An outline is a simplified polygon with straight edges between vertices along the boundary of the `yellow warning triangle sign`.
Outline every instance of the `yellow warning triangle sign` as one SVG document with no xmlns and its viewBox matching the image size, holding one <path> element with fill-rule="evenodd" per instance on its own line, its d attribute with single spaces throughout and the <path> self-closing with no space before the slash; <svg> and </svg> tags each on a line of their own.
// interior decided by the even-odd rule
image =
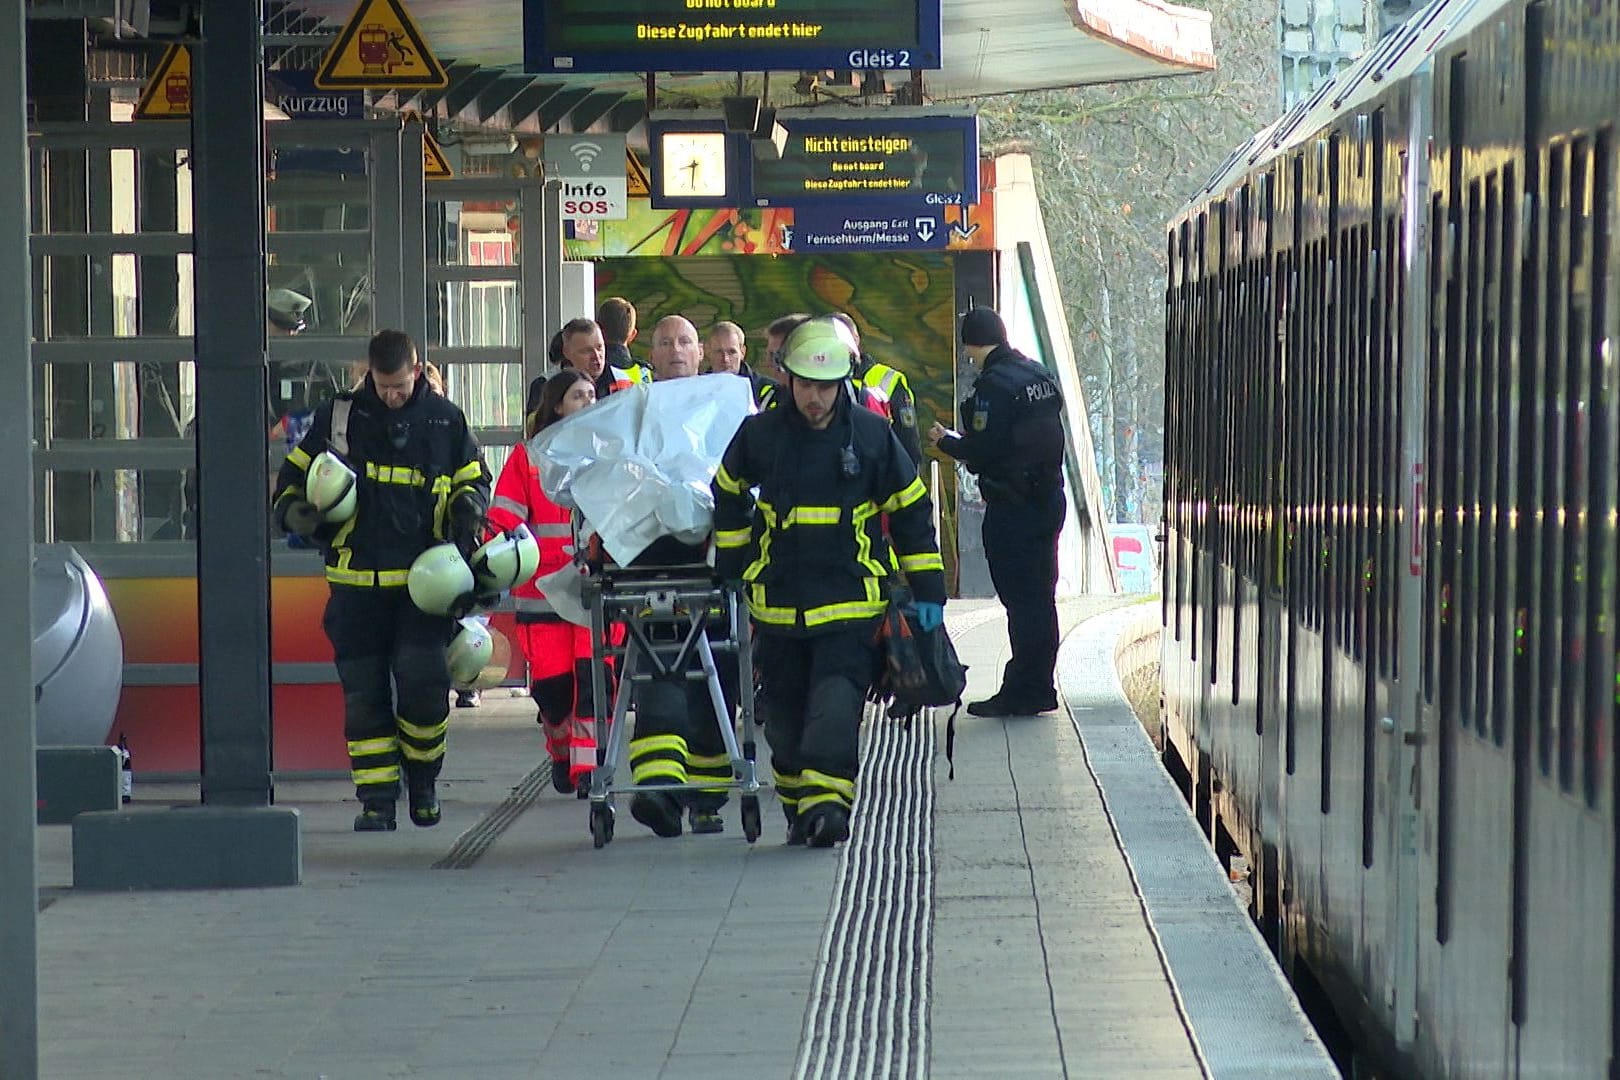
<svg viewBox="0 0 1620 1080">
<path fill-rule="evenodd" d="M 454 177 L 454 173 L 441 148 L 431 133 L 423 130 L 423 145 L 424 157 L 423 164 L 425 179 L 449 179 Z"/>
<path fill-rule="evenodd" d="M 134 113 L 134 119 L 189 119 L 191 115 L 192 71 L 191 56 L 187 46 L 176 43 L 170 45 L 161 58 L 157 67 L 148 79 Z"/>
<path fill-rule="evenodd" d="M 332 90 L 371 88 L 403 88 L 438 89 L 449 85 L 446 71 L 430 51 L 423 36 L 401 0 L 361 0 L 325 57 L 313 81 L 318 88 Z"/>
<path fill-rule="evenodd" d="M 649 175 L 644 164 L 639 159 L 634 148 L 627 146 L 626 174 L 627 178 L 627 196 L 632 197 L 650 197 L 650 184 Z"/>
</svg>

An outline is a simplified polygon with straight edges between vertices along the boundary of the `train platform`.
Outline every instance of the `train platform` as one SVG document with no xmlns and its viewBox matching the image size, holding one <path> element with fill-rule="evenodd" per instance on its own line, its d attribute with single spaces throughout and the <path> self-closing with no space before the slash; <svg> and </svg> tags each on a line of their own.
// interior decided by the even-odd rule
<svg viewBox="0 0 1620 1080">
<path fill-rule="evenodd" d="M 301 812 L 304 884 L 293 889 L 104 893 L 73 889 L 69 826 L 40 827 L 40 1075 L 55 1078 L 527 1078 L 596 1074 L 630 1078 L 945 1077 L 1304 1077 L 1337 1075 L 1124 699 L 1113 662 L 1121 630 L 1145 610 L 1107 597 L 1063 602 L 1062 711 L 1037 718 L 987 720 L 960 714 L 951 780 L 945 758 L 945 722 L 866 725 L 862 783 L 851 843 L 831 852 L 787 847 L 775 799 L 766 796 L 764 837 L 746 845 L 732 804 L 724 834 L 656 839 L 621 808 L 615 841 L 593 850 L 584 803 L 553 793 L 528 698 L 489 692 L 481 709 L 453 711 L 439 828 L 359 835 L 349 830 L 356 806 L 347 780 L 280 780 L 277 801 Z M 1008 649 L 1002 609 L 992 602 L 956 601 L 946 615 L 976 698 L 993 691 Z M 137 781 L 136 810 L 196 802 L 196 785 Z"/>
</svg>

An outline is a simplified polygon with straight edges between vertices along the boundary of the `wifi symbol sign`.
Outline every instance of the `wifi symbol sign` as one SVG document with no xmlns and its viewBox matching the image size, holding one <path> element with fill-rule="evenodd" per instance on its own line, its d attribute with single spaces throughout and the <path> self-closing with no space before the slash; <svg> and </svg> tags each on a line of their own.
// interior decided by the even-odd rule
<svg viewBox="0 0 1620 1080">
<path fill-rule="evenodd" d="M 601 144 L 589 141 L 579 141 L 571 144 L 572 153 L 579 165 L 581 172 L 588 174 L 592 171 L 592 166 L 597 157 L 601 154 L 604 148 Z"/>
</svg>

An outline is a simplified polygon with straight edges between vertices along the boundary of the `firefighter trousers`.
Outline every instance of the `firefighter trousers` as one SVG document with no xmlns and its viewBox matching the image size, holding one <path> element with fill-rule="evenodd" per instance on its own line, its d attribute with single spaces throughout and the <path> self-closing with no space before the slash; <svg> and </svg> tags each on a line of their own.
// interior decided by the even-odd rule
<svg viewBox="0 0 1620 1080">
<path fill-rule="evenodd" d="M 345 703 L 345 735 L 356 792 L 361 800 L 396 799 L 402 774 L 408 787 L 430 785 L 440 772 L 444 755 L 451 682 L 445 650 L 455 628 L 451 619 L 428 615 L 415 606 L 404 587 L 332 588 L 322 625 L 332 645 Z"/>
<path fill-rule="evenodd" d="M 629 746 L 632 780 L 637 784 L 679 783 L 713 781 L 716 787 L 694 792 L 688 801 L 699 812 L 715 812 L 727 802 L 726 784 L 733 778 L 730 760 L 705 680 L 685 677 L 685 672 L 671 675 L 636 686 L 634 735 Z M 725 722 L 733 723 L 738 697 L 738 666 L 735 654 L 716 649 L 714 657 L 726 706 Z M 694 651 L 685 671 L 701 673 L 701 664 Z M 711 644 L 724 639 L 718 629 L 709 629 Z M 660 628 L 660 636 L 666 637 L 677 628 Z"/>
<path fill-rule="evenodd" d="M 809 637 L 761 632 L 759 654 L 770 717 L 768 733 L 775 784 L 789 824 L 818 805 L 831 802 L 849 811 L 853 806 L 858 760 L 859 726 L 876 659 L 873 621 L 866 620 Z"/>
</svg>

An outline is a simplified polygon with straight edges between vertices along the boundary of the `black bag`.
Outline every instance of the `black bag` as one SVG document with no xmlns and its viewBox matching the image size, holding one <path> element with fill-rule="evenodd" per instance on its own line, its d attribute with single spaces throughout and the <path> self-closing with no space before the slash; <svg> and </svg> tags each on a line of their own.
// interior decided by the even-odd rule
<svg viewBox="0 0 1620 1080">
<path fill-rule="evenodd" d="M 967 683 L 967 669 L 960 661 L 944 625 L 924 633 L 917 625 L 915 608 L 908 593 L 897 589 L 878 629 L 878 636 L 884 652 L 884 671 L 877 687 L 881 697 L 889 700 L 888 716 L 892 719 L 902 719 L 907 725 L 923 708 L 953 706 L 946 729 L 946 756 L 950 767 L 949 778 L 954 780 L 954 751 L 955 721 Z"/>
</svg>

